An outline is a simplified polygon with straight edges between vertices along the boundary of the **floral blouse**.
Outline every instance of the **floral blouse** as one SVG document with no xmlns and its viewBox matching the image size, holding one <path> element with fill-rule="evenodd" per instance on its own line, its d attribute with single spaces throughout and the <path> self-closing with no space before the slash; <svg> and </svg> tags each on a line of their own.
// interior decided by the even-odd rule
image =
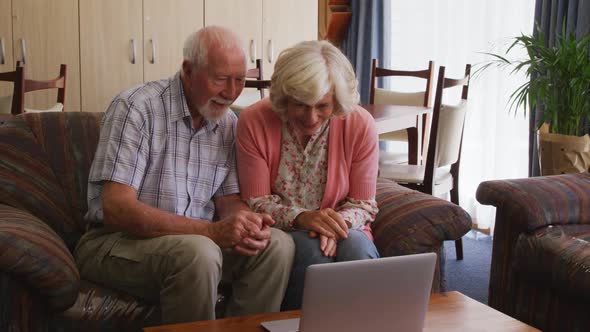
<svg viewBox="0 0 590 332">
<path fill-rule="evenodd" d="M 330 121 L 326 121 L 310 139 L 305 147 L 298 140 L 293 128 L 285 121 L 282 128 L 282 135 L 281 158 L 279 163 L 278 174 L 276 179 L 272 186 L 273 194 L 247 199 L 246 202 L 254 212 L 270 214 L 276 222 L 275 226 L 281 229 L 292 229 L 292 223 L 299 214 L 306 211 L 320 209 L 321 204 L 327 181 L 328 143 Z M 348 224 L 352 225 L 351 229 L 363 229 L 365 224 L 374 220 L 378 211 L 375 199 L 360 200 L 347 197 L 339 203 L 335 209 Z"/>
</svg>

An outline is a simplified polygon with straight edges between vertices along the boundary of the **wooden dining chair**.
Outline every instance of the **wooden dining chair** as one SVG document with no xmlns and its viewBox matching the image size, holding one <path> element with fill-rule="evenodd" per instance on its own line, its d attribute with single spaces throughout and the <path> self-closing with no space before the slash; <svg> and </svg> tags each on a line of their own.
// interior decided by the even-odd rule
<svg viewBox="0 0 590 332">
<path fill-rule="evenodd" d="M 445 78 L 445 66 L 440 66 L 432 115 L 432 122 L 425 165 L 401 165 L 393 162 L 381 164 L 379 168 L 381 177 L 391 179 L 404 186 L 436 196 L 440 196 L 450 192 L 450 201 L 459 205 L 459 169 L 461 157 L 461 150 L 467 106 L 468 95 L 471 66 L 467 64 L 465 70 L 465 75 L 459 79 Z M 443 102 L 443 91 L 454 87 L 461 88 L 461 95 L 458 103 L 450 104 Z M 457 259 L 463 259 L 462 242 L 460 238 L 455 243 Z"/>
<path fill-rule="evenodd" d="M 265 89 L 269 89 L 271 85 L 271 81 L 269 80 L 246 80 L 245 83 L 245 88 L 255 88 L 259 90 L 261 99 L 265 97 L 265 93 L 264 91 Z"/>
<path fill-rule="evenodd" d="M 17 66 L 14 71 L 0 73 L 0 81 L 7 82 L 11 82 L 13 85 L 13 96 L 10 95 L 2 97 L 2 104 L 10 104 L 6 110 L 2 109 L 0 113 L 8 113 L 15 114 L 14 110 L 22 104 L 22 100 L 18 100 L 23 97 L 22 96 L 21 92 L 17 93 L 14 92 L 20 91 L 24 91 L 24 67 L 20 66 Z"/>
<path fill-rule="evenodd" d="M 261 99 L 265 97 L 265 89 L 268 89 L 270 86 L 270 80 L 264 80 L 262 64 L 262 59 L 256 59 L 256 67 L 248 70 L 246 75 L 245 88 L 255 88 L 259 90 L 260 96 Z"/>
<path fill-rule="evenodd" d="M 420 106 L 431 107 L 434 73 L 435 65 L 433 61 L 429 61 L 427 69 L 418 70 L 397 70 L 378 67 L 378 59 L 373 59 L 372 64 L 369 100 L 370 104 L 388 104 L 412 106 Z M 388 89 L 378 88 L 377 83 L 379 77 L 390 77 L 394 78 L 407 77 L 423 81 L 424 90 L 413 92 L 401 92 L 400 89 Z M 394 160 L 399 163 L 404 163 L 417 164 L 421 162 L 420 156 L 416 155 L 416 151 L 408 145 L 408 150 L 407 154 L 391 153 L 384 151 L 380 151 L 380 160 Z M 408 135 L 407 130 L 379 134 L 379 141 L 389 141 L 408 142 Z M 420 143 L 420 153 L 425 154 L 425 145 L 428 136 L 429 118 L 425 113 L 422 120 L 422 140 Z"/>
<path fill-rule="evenodd" d="M 65 97 L 67 68 L 66 64 L 61 64 L 59 75 L 57 78 L 49 80 L 41 80 L 25 79 L 25 66 L 18 61 L 16 66 L 14 78 L 14 89 L 13 94 L 12 109 L 11 113 L 14 115 L 20 114 L 24 112 L 59 111 L 63 110 L 65 103 Z M 44 89 L 57 89 L 57 100 L 56 105 L 48 109 L 42 110 L 25 109 L 25 93 Z"/>
</svg>

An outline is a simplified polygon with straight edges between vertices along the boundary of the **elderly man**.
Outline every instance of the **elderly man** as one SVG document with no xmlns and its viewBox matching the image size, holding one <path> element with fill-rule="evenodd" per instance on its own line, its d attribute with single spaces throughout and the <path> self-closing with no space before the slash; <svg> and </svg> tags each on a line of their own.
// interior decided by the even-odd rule
<svg viewBox="0 0 590 332">
<path fill-rule="evenodd" d="M 77 246 L 75 256 L 84 278 L 122 290 L 161 305 L 163 323 L 213 319 L 218 285 L 221 280 L 231 283 L 233 292 L 227 307 L 227 315 L 242 315 L 278 311 L 287 284 L 295 247 L 289 236 L 271 226 L 275 223 L 270 216 L 251 212 L 239 197 L 234 144 L 237 117 L 227 109 L 243 90 L 246 68 L 246 59 L 241 40 L 232 32 L 220 27 L 207 27 L 189 36 L 184 47 L 184 59 L 181 70 L 170 79 L 146 83 L 124 92 L 115 98 L 105 114 L 96 154 L 89 176 L 87 219 L 90 227 Z"/>
</svg>

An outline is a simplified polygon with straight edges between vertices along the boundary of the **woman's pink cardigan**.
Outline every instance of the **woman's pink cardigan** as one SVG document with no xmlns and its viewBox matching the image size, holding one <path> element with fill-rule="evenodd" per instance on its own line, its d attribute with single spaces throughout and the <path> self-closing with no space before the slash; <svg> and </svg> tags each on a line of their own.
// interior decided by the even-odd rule
<svg viewBox="0 0 590 332">
<path fill-rule="evenodd" d="M 376 181 L 378 169 L 378 136 L 373 118 L 363 107 L 357 106 L 355 111 L 344 117 L 335 116 L 331 119 L 328 143 L 328 164 L 327 181 L 322 201 L 321 208 L 335 208 L 340 201 L 347 197 L 358 199 L 374 199 L 376 192 Z M 240 190 L 243 199 L 262 196 L 271 194 L 272 185 L 277 177 L 279 164 L 282 138 L 282 122 L 277 113 L 273 112 L 269 99 L 264 99 L 240 112 L 238 124 L 236 143 Z"/>
</svg>

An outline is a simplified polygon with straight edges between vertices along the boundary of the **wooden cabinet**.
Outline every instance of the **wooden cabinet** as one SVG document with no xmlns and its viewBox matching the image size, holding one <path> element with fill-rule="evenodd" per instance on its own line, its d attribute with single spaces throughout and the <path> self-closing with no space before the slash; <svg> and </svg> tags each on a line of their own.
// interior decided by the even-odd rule
<svg viewBox="0 0 590 332">
<path fill-rule="evenodd" d="M 0 37 L 3 43 L 5 54 L 4 64 L 0 64 L 0 71 L 14 71 L 16 61 L 23 61 L 26 69 L 25 74 L 27 78 L 39 80 L 55 78 L 59 75 L 59 67 L 62 62 L 68 65 L 66 104 L 68 110 L 78 111 L 80 107 L 80 76 L 78 20 L 78 0 L 62 0 L 58 1 L 46 0 L 0 0 Z M 27 93 L 25 106 L 31 108 L 42 109 L 51 107 L 56 101 L 56 90 L 46 90 Z M 0 95 L 12 94 L 12 88 L 4 87 Z"/>
<path fill-rule="evenodd" d="M 317 39 L 318 29 L 318 5 L 317 0 L 251 0 L 247 1 L 239 0 L 205 0 L 205 25 L 219 25 L 227 27 L 235 31 L 244 39 L 249 59 L 249 67 L 254 67 L 255 59 L 259 58 L 263 60 L 263 69 L 265 78 L 270 79 L 277 56 L 284 49 L 300 41 Z"/>
<path fill-rule="evenodd" d="M 298 42 L 306 40 L 316 40 L 318 35 L 318 5 L 317 0 L 299 0 L 295 1 L 287 0 L 264 0 L 263 13 L 263 64 L 265 78 L 270 79 L 276 59 L 282 50 L 292 46 Z"/>
<path fill-rule="evenodd" d="M 205 0 L 205 26 L 217 25 L 226 27 L 234 31 L 242 38 L 245 43 L 248 59 L 249 67 L 255 67 L 255 60 L 262 57 L 261 51 L 262 49 L 262 38 L 263 0 L 250 0 L 246 1 L 240 0 Z"/>
<path fill-rule="evenodd" d="M 299 41 L 316 39 L 318 28 L 318 0 L 82 0 L 0 0 L 0 51 L 4 50 L 4 56 L 0 55 L 0 71 L 14 71 L 16 61 L 22 61 L 24 54 L 27 77 L 37 79 L 49 79 L 57 76 L 60 62 L 68 65 L 68 73 L 66 111 L 105 111 L 112 99 L 119 93 L 140 83 L 166 78 L 174 74 L 181 67 L 183 42 L 189 34 L 206 25 L 223 25 L 235 31 L 244 39 L 250 67 L 255 67 L 255 58 L 263 59 L 265 79 L 271 77 L 275 61 L 280 51 Z M 40 109 L 50 107 L 55 101 L 55 91 L 39 91 L 27 95 L 27 107 Z M 12 94 L 12 84 L 0 84 L 0 96 Z"/>
<path fill-rule="evenodd" d="M 80 36 L 82 106 L 82 111 L 104 111 L 114 97 L 125 89 L 143 82 L 142 0 L 82 0 L 80 4 Z"/>
<path fill-rule="evenodd" d="M 143 6 L 144 20 L 144 81 L 151 81 L 169 77 L 180 69 L 183 58 L 183 44 L 189 34 L 203 27 L 203 0 L 144 0 Z"/>
<path fill-rule="evenodd" d="M 82 68 L 82 110 L 87 111 L 105 111 L 112 100 L 117 94 L 131 87 L 146 81 L 167 78 L 179 69 L 182 61 L 182 46 L 189 33 L 203 27 L 203 0 L 171 0 L 167 1 L 155 0 L 80 0 L 80 32 L 81 42 L 80 49 Z"/>
</svg>

